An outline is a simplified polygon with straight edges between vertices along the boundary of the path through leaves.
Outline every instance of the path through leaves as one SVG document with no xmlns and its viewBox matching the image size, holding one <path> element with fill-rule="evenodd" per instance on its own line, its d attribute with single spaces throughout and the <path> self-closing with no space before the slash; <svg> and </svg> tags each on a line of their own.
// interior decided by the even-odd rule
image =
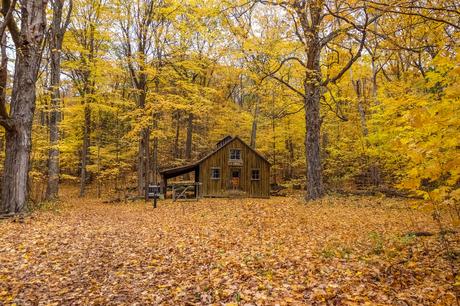
<svg viewBox="0 0 460 306">
<path fill-rule="evenodd" d="M 428 213 L 407 208 L 406 203 L 375 198 L 335 199 L 329 198 L 313 204 L 304 204 L 293 198 L 273 198 L 269 200 L 239 199 L 229 200 L 217 199 L 183 203 L 160 202 L 158 210 L 143 203 L 114 205 L 103 204 L 95 200 L 69 200 L 66 207 L 56 212 L 37 212 L 22 223 L 9 221 L 0 222 L 0 300 L 5 304 L 41 304 L 108 305 L 123 304 L 206 305 L 210 304 L 271 305 L 331 304 L 350 305 L 369 303 L 374 305 L 455 304 L 455 288 L 450 266 L 437 237 L 407 237 L 406 232 L 423 230 L 437 232 L 437 227 Z M 458 248 L 458 235 L 450 235 L 451 244 Z"/>
</svg>

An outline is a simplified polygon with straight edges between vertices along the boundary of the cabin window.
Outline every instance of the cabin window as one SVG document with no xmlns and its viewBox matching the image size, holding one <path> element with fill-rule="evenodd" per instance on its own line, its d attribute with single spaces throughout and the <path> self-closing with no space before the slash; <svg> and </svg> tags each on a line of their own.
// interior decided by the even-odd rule
<svg viewBox="0 0 460 306">
<path fill-rule="evenodd" d="M 230 160 L 241 160 L 241 150 L 239 149 L 230 149 Z"/>
<path fill-rule="evenodd" d="M 220 179 L 220 168 L 211 168 L 211 179 L 215 179 L 216 180 Z"/>
<path fill-rule="evenodd" d="M 260 170 L 258 169 L 252 169 L 251 174 L 251 180 L 260 180 Z"/>
</svg>

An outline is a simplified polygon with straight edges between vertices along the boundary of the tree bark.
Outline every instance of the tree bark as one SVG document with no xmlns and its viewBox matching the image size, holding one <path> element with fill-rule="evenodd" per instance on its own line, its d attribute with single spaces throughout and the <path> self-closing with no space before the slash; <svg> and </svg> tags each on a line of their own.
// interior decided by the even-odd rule
<svg viewBox="0 0 460 306">
<path fill-rule="evenodd" d="M 145 161 L 144 170 L 144 191 L 145 201 L 148 201 L 148 197 L 150 181 L 150 129 L 151 128 L 147 127 L 144 132 L 144 151 L 145 149 L 144 156 L 144 163 Z"/>
<path fill-rule="evenodd" d="M 259 108 L 258 97 L 256 97 L 255 107 L 252 125 L 251 134 L 250 144 L 251 148 L 256 149 L 257 128 L 259 113 Z"/>
<path fill-rule="evenodd" d="M 186 142 L 185 151 L 185 157 L 187 161 L 190 161 L 192 153 L 192 145 L 193 125 L 193 114 L 190 113 L 188 117 L 187 126 Z"/>
<path fill-rule="evenodd" d="M 307 67 L 304 84 L 305 94 L 304 102 L 305 106 L 305 120 L 306 124 L 305 143 L 306 161 L 307 191 L 305 196 L 306 200 L 313 200 L 322 197 L 324 193 L 323 184 L 322 169 L 320 149 L 320 133 L 321 125 L 320 110 L 321 88 L 320 53 L 319 41 L 314 32 L 310 38 L 310 44 L 306 45 L 308 58 Z"/>
<path fill-rule="evenodd" d="M 319 93 L 320 89 L 319 87 L 315 88 L 307 85 L 307 91 L 308 95 L 305 99 L 305 105 L 306 113 L 305 111 L 306 131 L 305 143 L 307 172 L 307 187 L 306 200 L 313 200 L 319 198 L 323 195 L 323 190 L 322 171 L 320 153 L 320 130 L 319 101 L 320 98 Z"/>
<path fill-rule="evenodd" d="M 87 166 L 90 160 L 91 132 L 91 103 L 93 99 L 92 95 L 94 94 L 95 88 L 95 83 L 92 77 L 92 72 L 90 63 L 92 63 L 95 57 L 97 51 L 96 44 L 97 40 L 95 36 L 96 32 L 95 23 L 89 23 L 89 38 L 83 42 L 84 47 L 88 49 L 87 60 L 83 57 L 85 65 L 82 74 L 82 81 L 83 86 L 82 91 L 82 102 L 84 105 L 84 118 L 81 161 L 80 184 L 80 197 L 84 197 L 86 192 L 87 170 Z M 82 54 L 81 56 L 86 56 Z"/>
<path fill-rule="evenodd" d="M 47 2 L 42 0 L 21 2 L 21 29 L 19 30 L 13 19 L 9 20 L 8 27 L 16 47 L 16 60 L 13 87 L 11 99 L 11 109 L 9 114 L 0 114 L 0 122 L 6 131 L 6 152 L 2 185 L 2 191 L 1 212 L 11 214 L 22 212 L 26 207 L 28 192 L 27 185 L 30 159 L 32 126 L 36 99 L 36 82 L 41 60 L 41 47 L 45 32 L 46 24 L 46 10 Z M 4 1 L 1 14 L 6 15 L 5 10 L 9 10 L 9 0 L 6 7 Z"/>
<path fill-rule="evenodd" d="M 188 163 L 191 160 L 192 152 L 192 146 L 193 126 L 193 115 L 191 112 L 188 117 L 187 126 L 186 138 L 185 153 L 185 158 Z M 188 173 L 184 175 L 184 179 L 186 180 L 190 180 L 190 174 Z"/>
<path fill-rule="evenodd" d="M 288 152 L 288 158 L 287 169 L 285 177 L 285 179 L 292 179 L 293 175 L 293 164 L 295 160 L 294 146 L 294 142 L 293 142 L 291 133 L 288 133 L 287 139 L 285 141 L 285 145 Z M 288 130 L 290 130 L 290 121 L 289 119 L 287 126 Z"/>
<path fill-rule="evenodd" d="M 4 165 L 4 172 L 2 182 L 2 213 L 19 213 L 26 207 L 27 195 L 28 190 L 27 185 L 29 166 L 29 159 L 31 148 L 31 135 L 33 108 L 29 108 L 25 113 L 29 118 L 25 118 L 19 122 L 14 126 L 14 130 L 6 132 L 6 155 Z"/>
<path fill-rule="evenodd" d="M 137 176 L 138 174 L 138 195 L 141 196 L 144 194 L 143 191 L 145 185 L 144 180 L 144 153 L 145 149 L 144 140 L 145 139 L 144 134 L 144 130 L 141 130 L 139 142 L 138 155 Z"/>
<path fill-rule="evenodd" d="M 174 143 L 173 154 L 174 158 L 176 159 L 180 158 L 179 146 L 180 130 L 180 113 L 181 112 L 177 111 L 174 116 L 176 120 L 176 130 Z"/>
<path fill-rule="evenodd" d="M 60 102 L 61 98 L 60 93 L 61 55 L 62 44 L 65 32 L 70 20 L 70 14 L 72 7 L 72 0 L 69 4 L 69 10 L 66 19 L 62 25 L 62 20 L 64 1 L 62 0 L 56 0 L 52 2 L 53 6 L 53 18 L 50 33 L 50 40 L 49 44 L 50 56 L 50 75 L 51 109 L 49 119 L 49 136 L 50 146 L 48 160 L 48 176 L 46 196 L 48 200 L 58 199 L 59 183 L 59 150 L 58 146 L 59 142 L 59 129 L 58 125 L 60 118 Z"/>
<path fill-rule="evenodd" d="M 153 184 L 157 185 L 158 183 L 158 172 L 159 168 L 158 161 L 158 156 L 159 140 L 157 136 L 155 135 L 153 139 L 153 147 L 152 162 L 152 166 L 151 168 L 153 176 Z M 154 112 L 153 117 L 153 128 L 156 132 L 158 130 L 158 126 L 159 114 Z"/>
<path fill-rule="evenodd" d="M 91 109 L 89 103 L 85 100 L 84 116 L 83 137 L 81 160 L 80 184 L 80 197 L 85 196 L 86 182 L 87 176 L 87 170 L 86 168 L 88 163 L 89 155 L 90 140 L 91 126 Z"/>
<path fill-rule="evenodd" d="M 150 134 L 150 129 L 147 127 L 143 127 L 141 131 L 139 146 L 138 161 L 138 192 L 139 196 L 146 196 L 146 189 L 148 182 L 149 166 L 149 162 L 146 161 L 149 159 L 148 150 Z M 147 95 L 147 79 L 145 74 L 141 73 L 135 83 L 136 89 L 140 91 L 138 98 L 138 108 L 145 108 L 146 101 Z"/>
<path fill-rule="evenodd" d="M 320 147 L 320 131 L 321 127 L 320 108 L 322 81 L 320 62 L 321 48 L 321 43 L 318 32 L 320 28 L 322 11 L 322 3 L 318 5 L 309 4 L 309 11 L 301 5 L 297 7 L 297 11 L 304 34 L 304 43 L 307 60 L 305 64 L 304 95 L 305 117 L 306 129 L 305 136 L 306 168 L 307 185 L 305 199 L 312 200 L 320 198 L 324 195 L 322 171 Z"/>
<path fill-rule="evenodd" d="M 139 147 L 139 151 L 138 176 L 138 190 L 139 196 L 144 196 L 146 200 L 148 199 L 147 195 L 148 191 L 148 186 L 150 179 L 150 158 L 149 154 L 150 138 L 150 127 L 143 127 L 141 131 Z M 139 78 L 140 80 L 137 89 L 141 91 L 138 97 L 138 104 L 140 108 L 145 108 L 146 101 L 147 95 L 146 80 L 146 76 L 142 73 Z"/>
</svg>

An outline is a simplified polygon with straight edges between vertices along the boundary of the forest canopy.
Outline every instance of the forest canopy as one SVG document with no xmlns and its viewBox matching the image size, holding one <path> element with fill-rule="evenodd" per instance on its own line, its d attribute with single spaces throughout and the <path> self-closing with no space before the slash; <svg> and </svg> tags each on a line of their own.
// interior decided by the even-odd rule
<svg viewBox="0 0 460 306">
<path fill-rule="evenodd" d="M 60 183 L 79 184 L 81 197 L 92 187 L 98 195 L 104 192 L 118 193 L 125 189 L 142 196 L 147 185 L 159 182 L 159 171 L 198 159 L 214 148 L 216 142 L 228 135 L 237 135 L 268 158 L 271 163 L 271 184 L 289 183 L 306 188 L 306 200 L 321 198 L 325 193 L 347 190 L 396 190 L 435 201 L 459 200 L 460 153 L 459 148 L 460 105 L 459 4 L 454 0 L 412 1 L 386 0 L 256 0 L 252 1 L 184 0 L 37 0 L 2 1 L 0 95 L 0 144 L 2 212 L 15 213 L 23 210 L 28 200 L 56 199 Z"/>
</svg>

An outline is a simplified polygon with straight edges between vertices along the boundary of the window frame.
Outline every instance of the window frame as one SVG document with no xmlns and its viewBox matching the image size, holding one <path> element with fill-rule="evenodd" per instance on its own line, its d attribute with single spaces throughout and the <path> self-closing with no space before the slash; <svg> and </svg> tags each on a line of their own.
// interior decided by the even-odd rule
<svg viewBox="0 0 460 306">
<path fill-rule="evenodd" d="M 251 171 L 251 181 L 260 181 L 261 179 L 261 173 L 260 168 L 252 168 Z M 254 171 L 257 171 L 258 175 L 257 174 L 257 178 L 254 178 Z"/>
<path fill-rule="evenodd" d="M 221 168 L 219 167 L 211 167 L 211 180 L 220 180 L 221 178 Z M 218 176 L 219 177 L 214 177 L 214 170 L 217 170 Z"/>
<path fill-rule="evenodd" d="M 229 148 L 229 160 L 232 161 L 241 161 L 242 159 L 242 150 L 239 148 Z M 239 157 L 238 159 L 232 158 L 232 152 L 234 151 L 238 151 L 239 153 Z"/>
</svg>

